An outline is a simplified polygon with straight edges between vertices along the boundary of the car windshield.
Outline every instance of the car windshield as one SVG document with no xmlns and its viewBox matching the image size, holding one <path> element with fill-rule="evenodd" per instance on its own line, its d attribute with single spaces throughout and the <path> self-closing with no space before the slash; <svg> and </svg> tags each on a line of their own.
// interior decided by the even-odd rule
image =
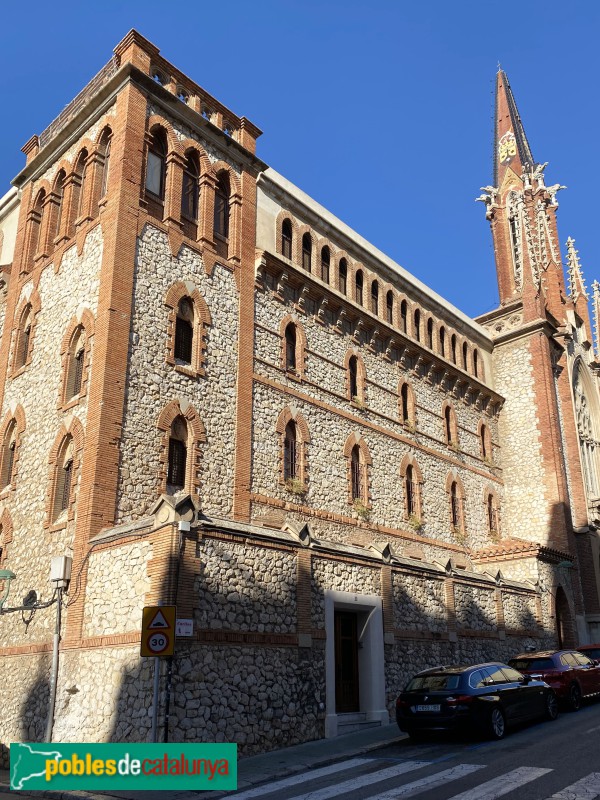
<svg viewBox="0 0 600 800">
<path fill-rule="evenodd" d="M 508 664 L 513 668 L 520 671 L 541 671 L 550 669 L 554 669 L 554 664 L 551 658 L 547 657 L 543 658 L 530 658 L 511 659 Z"/>
<path fill-rule="evenodd" d="M 458 687 L 460 679 L 460 675 L 452 674 L 430 674 L 428 675 L 418 676 L 412 679 L 407 686 L 406 691 L 416 691 L 420 690 L 429 691 L 433 691 L 452 690 Z"/>
</svg>

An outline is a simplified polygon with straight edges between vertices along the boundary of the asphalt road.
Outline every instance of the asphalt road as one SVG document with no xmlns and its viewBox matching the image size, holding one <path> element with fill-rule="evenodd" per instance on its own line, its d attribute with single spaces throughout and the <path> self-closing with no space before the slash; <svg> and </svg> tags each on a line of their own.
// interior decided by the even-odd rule
<svg viewBox="0 0 600 800">
<path fill-rule="evenodd" d="M 417 745 L 407 740 L 365 756 L 351 759 L 247 790 L 225 795 L 233 800 L 331 800 L 393 800 L 415 797 L 425 800 L 492 800 L 499 797 L 511 800 L 593 800 L 600 797 L 600 702 L 584 706 L 578 713 L 563 713 L 555 722 L 542 722 L 509 731 L 505 739 L 499 742 L 463 739 L 445 735 Z"/>
</svg>

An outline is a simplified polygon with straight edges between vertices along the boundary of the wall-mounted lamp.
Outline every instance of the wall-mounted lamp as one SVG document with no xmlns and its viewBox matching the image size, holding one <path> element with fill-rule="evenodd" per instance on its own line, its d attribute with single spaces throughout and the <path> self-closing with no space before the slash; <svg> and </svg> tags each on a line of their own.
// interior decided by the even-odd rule
<svg viewBox="0 0 600 800">
<path fill-rule="evenodd" d="M 4 593 L 0 601 L 0 614 L 4 604 L 8 598 L 9 593 L 10 589 L 11 581 L 16 578 L 16 574 L 10 570 L 6 569 L 0 569 L 0 579 L 5 581 Z"/>
</svg>

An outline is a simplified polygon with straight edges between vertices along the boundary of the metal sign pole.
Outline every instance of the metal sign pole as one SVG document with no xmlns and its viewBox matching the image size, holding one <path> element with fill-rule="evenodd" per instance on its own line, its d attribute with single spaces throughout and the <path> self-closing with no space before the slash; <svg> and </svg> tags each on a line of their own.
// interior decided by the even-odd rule
<svg viewBox="0 0 600 800">
<path fill-rule="evenodd" d="M 158 713 L 159 691 L 160 669 L 160 657 L 154 657 L 154 677 L 153 698 L 152 717 L 151 740 L 154 744 L 158 742 Z"/>
</svg>

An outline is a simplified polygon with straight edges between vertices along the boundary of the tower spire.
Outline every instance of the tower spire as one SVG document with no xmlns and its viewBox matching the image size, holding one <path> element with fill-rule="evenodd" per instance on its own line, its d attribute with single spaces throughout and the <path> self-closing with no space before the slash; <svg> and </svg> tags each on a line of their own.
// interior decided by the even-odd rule
<svg viewBox="0 0 600 800">
<path fill-rule="evenodd" d="M 511 169 L 520 177 L 526 164 L 533 170 L 535 163 L 506 73 L 499 67 L 496 78 L 495 120 L 494 147 L 494 186 L 499 187 L 507 169 Z"/>
<path fill-rule="evenodd" d="M 587 302 L 589 298 L 578 255 L 579 251 L 575 249 L 575 241 L 572 237 L 568 237 L 567 242 L 567 264 L 568 286 L 568 293 L 572 301 L 576 304 L 579 297 L 583 296 Z"/>
</svg>

